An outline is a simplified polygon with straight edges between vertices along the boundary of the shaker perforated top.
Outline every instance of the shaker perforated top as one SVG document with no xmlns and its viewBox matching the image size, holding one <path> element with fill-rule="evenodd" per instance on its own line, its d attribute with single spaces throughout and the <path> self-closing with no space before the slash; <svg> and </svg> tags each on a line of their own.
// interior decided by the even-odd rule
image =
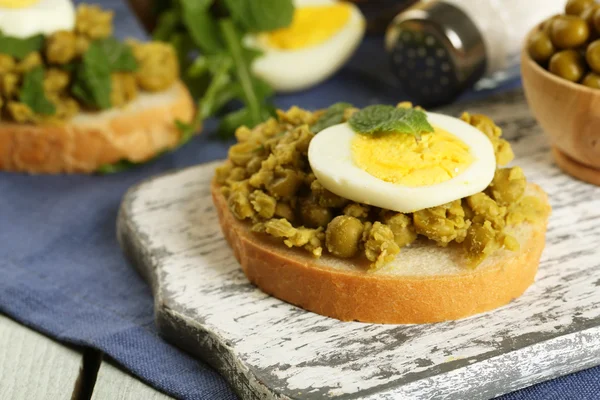
<svg viewBox="0 0 600 400">
<path fill-rule="evenodd" d="M 482 35 L 468 16 L 456 6 L 443 2 L 434 2 L 420 3 L 399 14 L 389 26 L 386 36 L 386 47 L 389 54 L 393 71 L 406 93 L 417 103 L 424 106 L 434 106 L 448 103 L 455 99 L 461 92 L 484 75 L 486 67 L 486 53 Z"/>
</svg>

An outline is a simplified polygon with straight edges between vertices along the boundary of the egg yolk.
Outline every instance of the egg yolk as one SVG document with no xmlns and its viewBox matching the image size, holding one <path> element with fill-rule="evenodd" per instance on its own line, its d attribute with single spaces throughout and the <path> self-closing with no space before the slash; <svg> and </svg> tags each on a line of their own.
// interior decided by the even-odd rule
<svg viewBox="0 0 600 400">
<path fill-rule="evenodd" d="M 0 7 L 11 8 L 25 8 L 39 2 L 39 0 L 0 0 Z"/>
<path fill-rule="evenodd" d="M 413 136 L 405 134 L 356 135 L 351 144 L 352 157 L 355 164 L 360 168 L 376 178 L 399 185 L 414 187 L 431 185 L 450 180 L 465 171 L 474 160 L 467 145 L 457 137 L 435 126 L 434 132 L 422 134 L 420 141 Z"/>
<path fill-rule="evenodd" d="M 310 6 L 298 8 L 294 11 L 293 20 L 290 26 L 270 32 L 266 34 L 266 41 L 269 47 L 285 50 L 292 50 L 310 47 L 323 43 L 343 28 L 350 18 L 351 12 L 351 6 L 344 3 L 324 6 Z"/>
</svg>

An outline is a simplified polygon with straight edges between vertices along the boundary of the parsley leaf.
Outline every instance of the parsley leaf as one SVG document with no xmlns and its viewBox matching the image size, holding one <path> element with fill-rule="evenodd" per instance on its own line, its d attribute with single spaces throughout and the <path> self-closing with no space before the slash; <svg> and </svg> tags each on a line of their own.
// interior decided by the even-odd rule
<svg viewBox="0 0 600 400">
<path fill-rule="evenodd" d="M 133 72 L 138 69 L 138 64 L 134 56 L 131 48 L 127 45 L 119 41 L 113 37 L 109 37 L 109 38 L 98 40 L 97 43 L 104 53 L 109 65 L 111 71 Z"/>
<path fill-rule="evenodd" d="M 340 123 L 343 122 L 344 112 L 346 109 L 352 107 L 352 104 L 343 102 L 339 102 L 330 106 L 320 118 L 311 126 L 311 130 L 313 133 L 317 133 L 327 128 Z"/>
<path fill-rule="evenodd" d="M 20 93 L 20 101 L 30 107 L 33 112 L 37 114 L 52 115 L 56 113 L 56 108 L 53 103 L 50 102 L 45 95 L 43 83 L 44 79 L 44 71 L 42 66 L 37 66 L 24 75 L 23 82 Z"/>
<path fill-rule="evenodd" d="M 44 44 L 44 36 L 40 34 L 23 39 L 13 37 L 5 36 L 0 33 L 0 53 L 9 55 L 17 59 L 23 59 L 30 53 L 41 50 Z"/>
<path fill-rule="evenodd" d="M 81 63 L 78 68 L 72 89 L 72 93 L 85 104 L 96 107 L 100 109 L 106 109 L 111 108 L 111 101 L 110 97 L 111 91 L 111 70 L 109 61 L 105 54 L 103 46 L 97 41 L 91 43 L 84 55 Z"/>
<path fill-rule="evenodd" d="M 351 128 L 356 132 L 364 134 L 372 134 L 380 132 L 395 132 L 413 135 L 418 138 L 422 132 L 433 132 L 433 128 L 427 120 L 426 114 L 422 111 L 410 108 L 406 109 L 393 107 L 388 105 L 373 105 L 364 108 L 352 115 L 348 122 Z"/>
<path fill-rule="evenodd" d="M 269 31 L 285 27 L 290 25 L 292 21 L 294 10 L 294 6 L 292 0 L 225 0 L 224 2 L 228 8 L 235 22 L 249 31 L 256 32 Z"/>
</svg>

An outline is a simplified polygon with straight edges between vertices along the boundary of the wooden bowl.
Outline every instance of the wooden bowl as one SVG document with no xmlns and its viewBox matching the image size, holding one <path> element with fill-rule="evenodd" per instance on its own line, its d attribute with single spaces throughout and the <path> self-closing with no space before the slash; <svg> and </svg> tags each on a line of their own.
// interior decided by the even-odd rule
<svg viewBox="0 0 600 400">
<path fill-rule="evenodd" d="M 527 37 L 521 55 L 521 70 L 524 89 L 528 104 L 534 116 L 550 139 L 557 164 L 566 172 L 582 180 L 595 184 L 600 186 L 600 89 L 594 89 L 557 77 L 537 64 L 528 54 L 526 45 L 530 36 L 540 28 L 535 28 Z"/>
</svg>

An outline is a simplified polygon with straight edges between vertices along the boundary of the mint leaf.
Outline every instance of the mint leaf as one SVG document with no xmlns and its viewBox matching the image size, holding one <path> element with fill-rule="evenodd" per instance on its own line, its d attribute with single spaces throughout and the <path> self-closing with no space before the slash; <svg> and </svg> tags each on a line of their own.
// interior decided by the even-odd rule
<svg viewBox="0 0 600 400">
<path fill-rule="evenodd" d="M 197 78 L 205 74 L 209 69 L 209 65 L 208 58 L 204 56 L 200 55 L 194 59 L 194 60 L 190 65 L 185 72 L 188 77 L 193 78 Z"/>
<path fill-rule="evenodd" d="M 110 95 L 112 90 L 111 77 L 111 73 L 119 71 L 130 72 L 137 70 L 138 64 L 134 56 L 131 48 L 112 37 L 92 42 L 83 56 L 81 62 L 77 67 L 74 81 L 71 92 L 85 104 L 94 108 L 105 109 L 111 108 L 111 104 Z"/>
<path fill-rule="evenodd" d="M 251 77 L 254 89 L 258 97 L 264 99 L 270 97 L 274 94 L 274 91 L 272 87 L 262 79 L 252 75 L 252 77 Z"/>
<path fill-rule="evenodd" d="M 203 97 L 198 102 L 197 116 L 201 121 L 212 115 L 216 111 L 215 104 L 215 100 L 219 93 L 228 86 L 231 80 L 230 76 L 228 72 L 231 65 L 231 60 L 227 58 L 218 63 L 220 66 L 218 70 L 213 76 L 211 81 Z"/>
<path fill-rule="evenodd" d="M 161 13 L 157 20 L 157 24 L 152 34 L 152 39 L 158 41 L 163 41 L 165 42 L 169 40 L 172 34 L 176 32 L 179 26 L 181 17 L 180 13 L 176 9 L 172 9 Z"/>
<path fill-rule="evenodd" d="M 364 108 L 352 115 L 348 122 L 350 126 L 355 132 L 365 134 L 371 134 L 385 132 L 393 132 L 409 134 L 418 137 L 425 132 L 433 132 L 433 128 L 427 120 L 427 116 L 424 112 L 410 108 L 398 108 L 387 105 L 373 105 Z"/>
<path fill-rule="evenodd" d="M 264 52 L 256 48 L 246 47 L 243 48 L 244 57 L 247 61 L 248 63 L 252 63 L 253 61 L 259 57 L 264 54 Z"/>
<path fill-rule="evenodd" d="M 30 107 L 33 112 L 37 114 L 52 115 L 56 113 L 56 109 L 53 103 L 48 100 L 44 92 L 44 88 L 43 84 L 44 78 L 44 71 L 42 66 L 37 66 L 24 75 L 23 82 L 20 93 L 20 101 Z"/>
<path fill-rule="evenodd" d="M 294 9 L 292 0 L 225 0 L 224 2 L 229 10 L 235 22 L 249 31 L 256 32 L 269 31 L 290 26 L 293 17 Z"/>
<path fill-rule="evenodd" d="M 92 95 L 86 87 L 84 82 L 82 80 L 81 82 L 77 80 L 74 83 L 71 89 L 72 94 L 77 98 L 84 104 L 90 106 L 95 106 L 95 101 Z"/>
<path fill-rule="evenodd" d="M 138 69 L 138 64 L 134 56 L 131 48 L 125 44 L 112 37 L 100 40 L 98 40 L 97 43 L 104 53 L 109 65 L 111 71 L 133 72 Z"/>
<path fill-rule="evenodd" d="M 218 129 L 218 133 L 219 137 L 224 139 L 231 137 L 232 133 L 239 127 L 243 125 L 251 126 L 252 122 L 250 114 L 248 108 L 242 108 L 237 110 L 229 112 L 221 118 Z"/>
<path fill-rule="evenodd" d="M 230 112 L 229 106 L 238 107 L 238 100 L 243 103 L 241 111 L 230 114 L 225 122 L 221 124 L 220 132 L 229 134 L 242 123 L 252 127 L 260 123 L 274 114 L 273 109 L 268 100 L 274 90 L 265 82 L 253 75 L 251 67 L 252 61 L 262 53 L 244 44 L 243 37 L 251 32 L 271 30 L 287 26 L 291 23 L 294 13 L 293 0 L 177 0 L 167 2 L 169 6 L 162 9 L 166 11 L 160 19 L 156 34 L 158 38 L 167 39 L 175 48 L 179 57 L 182 79 L 199 102 L 196 121 L 201 121 L 210 116 L 223 116 Z M 189 132 L 192 128 L 183 124 L 179 127 L 185 132 Z M 222 72 L 224 59 L 227 59 L 226 73 Z"/>
<path fill-rule="evenodd" d="M 77 68 L 79 63 L 75 61 L 72 61 L 72 62 L 64 64 L 61 65 L 61 69 L 62 69 L 67 72 L 71 73 L 75 72 Z"/>
<path fill-rule="evenodd" d="M 194 134 L 197 130 L 197 126 L 195 126 L 191 123 L 186 123 L 176 119 L 175 124 L 178 129 L 182 134 L 181 138 L 176 148 L 182 146 L 188 142 L 193 138 Z"/>
<path fill-rule="evenodd" d="M 343 102 L 339 102 L 330 106 L 320 118 L 311 126 L 311 130 L 313 133 L 317 133 L 327 128 L 340 123 L 343 122 L 344 111 L 348 108 L 352 107 L 352 104 Z"/>
<path fill-rule="evenodd" d="M 0 33 L 0 54 L 6 54 L 20 60 L 24 58 L 30 53 L 41 50 L 44 44 L 44 36 L 40 34 L 24 39 L 17 38 L 13 37 L 5 36 Z"/>
<path fill-rule="evenodd" d="M 135 163 L 128 160 L 122 160 L 111 164 L 104 164 L 99 167 L 96 172 L 103 175 L 116 173 L 131 169 L 140 165 L 142 163 Z"/>
<path fill-rule="evenodd" d="M 218 27 L 216 21 L 212 16 L 209 10 L 213 0 L 181 0 L 180 2 L 182 9 L 181 13 L 183 22 L 195 44 L 205 53 L 212 54 L 219 52 L 223 47 L 220 36 Z"/>
<path fill-rule="evenodd" d="M 221 19 L 219 24 L 224 40 L 232 59 L 238 81 L 242 90 L 242 97 L 247 108 L 252 122 L 250 126 L 254 126 L 263 121 L 261 115 L 261 102 L 256 91 L 252 77 L 250 62 L 246 58 L 247 54 L 244 50 L 239 32 L 237 30 L 232 20 L 228 19 Z"/>
<path fill-rule="evenodd" d="M 91 43 L 84 55 L 81 63 L 78 68 L 71 92 L 86 105 L 102 109 L 106 109 L 111 108 L 110 94 L 112 89 L 111 86 L 111 72 L 110 63 L 105 54 L 103 46 L 97 41 Z"/>
<path fill-rule="evenodd" d="M 177 54 L 178 59 L 180 67 L 180 71 L 184 72 L 188 69 L 191 64 L 191 59 L 190 54 L 195 51 L 197 51 L 197 47 L 188 33 L 175 33 L 171 35 L 169 42 L 174 48 Z M 191 77 L 184 75 L 182 77 L 184 80 Z M 188 89 L 193 90 L 194 88 L 190 85 L 188 85 Z"/>
<path fill-rule="evenodd" d="M 182 135 L 179 147 L 190 140 L 200 124 L 207 118 L 213 115 L 222 105 L 221 101 L 228 101 L 227 98 L 223 99 L 220 98 L 222 92 L 229 92 L 229 84 L 231 80 L 229 73 L 234 61 L 229 57 L 224 55 L 214 55 L 203 58 L 204 68 L 212 73 L 212 78 L 203 96 L 199 99 L 195 119 L 189 124 L 178 120 L 175 122 Z M 231 95 L 224 95 L 230 98 Z"/>
</svg>

